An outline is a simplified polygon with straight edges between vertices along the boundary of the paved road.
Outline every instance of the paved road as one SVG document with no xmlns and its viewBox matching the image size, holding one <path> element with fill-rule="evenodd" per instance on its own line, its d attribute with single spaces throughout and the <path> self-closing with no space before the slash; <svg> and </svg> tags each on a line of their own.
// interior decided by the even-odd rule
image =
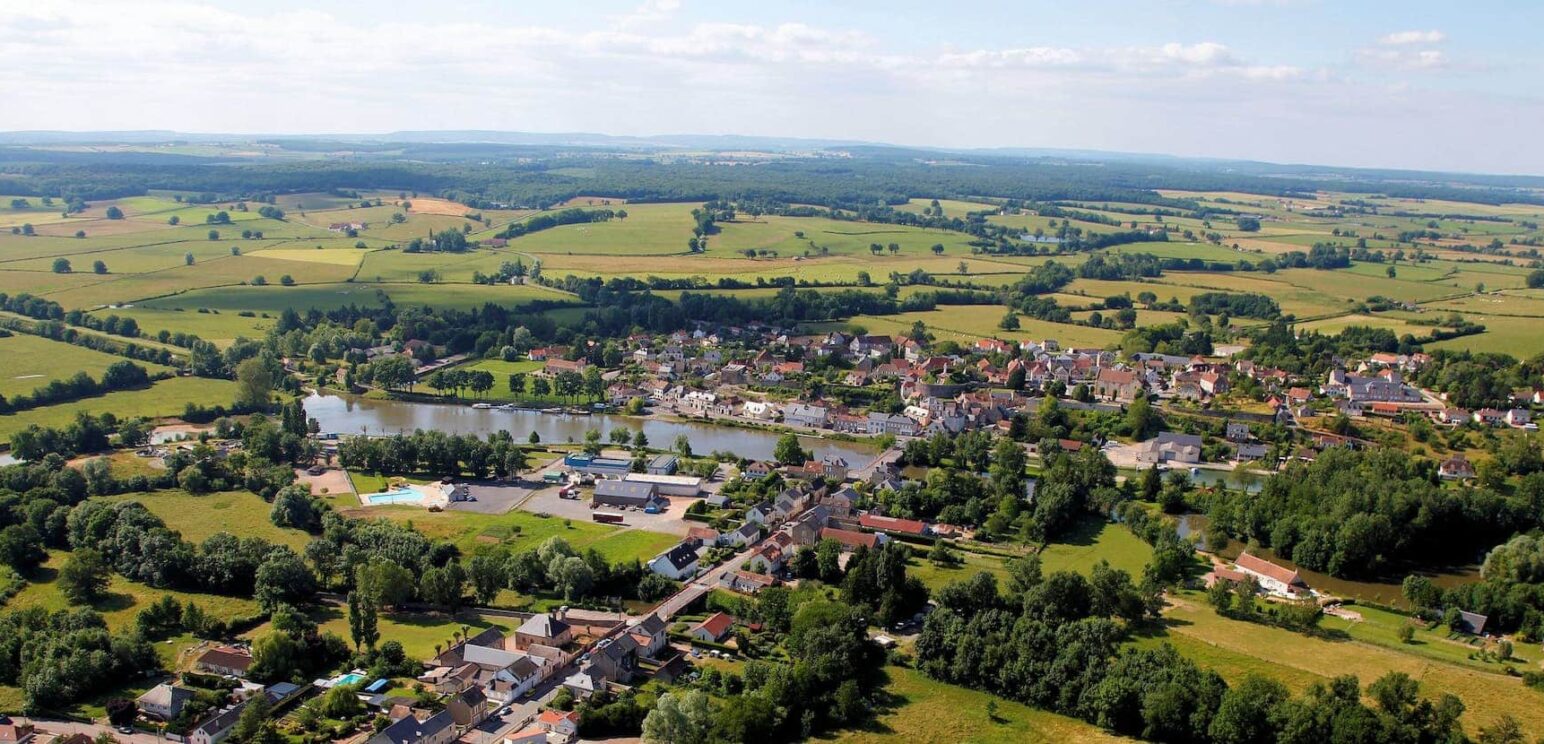
<svg viewBox="0 0 1544 744">
<path fill-rule="evenodd" d="M 665 600 L 653 612 L 667 622 L 714 587 L 719 585 L 723 577 L 743 565 L 761 541 L 749 545 L 743 550 L 722 563 L 684 585 L 680 591 Z"/>
<path fill-rule="evenodd" d="M 83 734 L 93 738 L 104 732 L 111 734 L 116 740 L 125 744 L 165 744 L 167 740 L 151 734 L 140 732 L 132 734 L 122 734 L 117 732 L 110 726 L 98 724 L 89 724 L 38 718 L 32 719 L 40 734 L 44 732 L 62 737 L 74 734 Z"/>
</svg>

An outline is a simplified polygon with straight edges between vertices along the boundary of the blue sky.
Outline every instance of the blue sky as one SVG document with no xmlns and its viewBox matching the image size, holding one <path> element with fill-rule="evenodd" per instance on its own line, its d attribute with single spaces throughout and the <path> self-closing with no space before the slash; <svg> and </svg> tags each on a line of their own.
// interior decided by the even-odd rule
<svg viewBox="0 0 1544 744">
<path fill-rule="evenodd" d="M 852 2 L 697 2 L 693 0 L 539 3 L 521 0 L 192 2 L 185 0 L 29 0 L 0 4 L 0 62 L 7 71 L 0 129 L 167 129 L 230 132 L 377 132 L 401 129 L 492 129 L 626 134 L 707 133 L 843 138 L 950 147 L 1067 147 L 1347 165 L 1544 174 L 1544 153 L 1535 130 L 1544 129 L 1544 2 L 1388 2 L 1368 0 L 1182 0 L 1046 2 Z"/>
</svg>

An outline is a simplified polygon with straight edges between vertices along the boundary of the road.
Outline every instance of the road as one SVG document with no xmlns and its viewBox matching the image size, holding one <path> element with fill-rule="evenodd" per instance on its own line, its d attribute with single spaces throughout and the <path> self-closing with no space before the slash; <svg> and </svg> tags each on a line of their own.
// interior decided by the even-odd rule
<svg viewBox="0 0 1544 744">
<path fill-rule="evenodd" d="M 75 734 L 82 734 L 94 738 L 101 733 L 109 733 L 118 741 L 127 744 L 164 744 L 168 740 L 155 735 L 139 732 L 131 734 L 121 734 L 108 725 L 81 723 L 41 718 L 31 718 L 40 734 L 45 733 L 52 734 L 60 738 Z"/>
<path fill-rule="evenodd" d="M 653 612 L 663 620 L 668 621 L 720 583 L 722 577 L 742 566 L 762 541 L 758 540 L 719 565 L 711 569 L 684 585 L 680 591 L 663 601 Z"/>
</svg>

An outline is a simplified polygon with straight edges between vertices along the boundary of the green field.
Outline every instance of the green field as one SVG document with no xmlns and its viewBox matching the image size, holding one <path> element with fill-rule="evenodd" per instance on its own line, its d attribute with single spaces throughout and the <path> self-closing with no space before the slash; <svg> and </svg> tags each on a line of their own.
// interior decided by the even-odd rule
<svg viewBox="0 0 1544 744">
<path fill-rule="evenodd" d="M 137 501 L 190 542 L 199 543 L 221 531 L 244 537 L 256 537 L 292 547 L 298 552 L 311 540 L 311 536 L 299 530 L 276 527 L 270 520 L 271 505 L 255 494 L 247 491 L 235 491 L 197 495 L 178 490 L 125 494 L 101 498 L 114 502 Z"/>
<path fill-rule="evenodd" d="M 73 421 L 77 412 L 98 413 L 111 412 L 121 419 L 139 417 L 149 418 L 174 417 L 182 414 L 188 402 L 207 406 L 220 405 L 229 406 L 235 398 L 236 383 L 226 380 L 192 377 L 176 377 L 158 382 L 148 389 L 114 392 L 103 396 L 38 408 L 21 413 L 0 416 L 0 439 L 8 440 L 11 435 L 33 423 L 49 427 L 61 427 Z"/>
<path fill-rule="evenodd" d="M 91 607 L 103 615 L 109 627 L 116 630 L 131 626 L 137 613 L 146 606 L 167 595 L 173 596 L 183 603 L 194 602 L 211 614 L 223 620 L 250 617 L 258 612 L 257 603 L 251 599 L 157 589 L 133 582 L 114 573 L 105 596 Z M 70 608 L 70 604 L 57 585 L 58 570 L 67 559 L 68 553 L 61 551 L 51 551 L 47 561 L 30 575 L 28 586 L 4 604 L 7 609 L 38 607 L 51 611 Z"/>
<path fill-rule="evenodd" d="M 1508 712 L 1517 718 L 1531 737 L 1544 733 L 1544 693 L 1524 687 L 1519 679 L 1440 661 L 1423 654 L 1355 640 L 1321 639 L 1277 628 L 1218 616 L 1197 592 L 1180 593 L 1165 615 L 1168 621 L 1167 637 L 1189 638 L 1190 644 L 1175 643 L 1183 653 L 1197 644 L 1215 649 L 1197 660 L 1215 666 L 1226 677 L 1236 679 L 1253 672 L 1300 684 L 1305 680 L 1325 680 L 1343 674 L 1356 674 L 1365 686 L 1389 671 L 1403 671 L 1419 682 L 1422 695 L 1432 696 L 1449 691 L 1459 696 L 1466 705 L 1465 723 L 1470 732 Z"/>
<path fill-rule="evenodd" d="M 879 316 L 857 316 L 848 321 L 849 326 L 866 328 L 870 333 L 903 334 L 910 331 L 914 323 L 921 322 L 940 340 L 955 340 L 967 344 L 981 338 L 997 338 L 1007 340 L 1027 340 L 1056 339 L 1065 347 L 1104 347 L 1119 343 L 1122 332 L 1076 325 L 1054 323 L 1021 316 L 1019 330 L 1008 332 L 997 327 L 1007 310 L 999 305 L 971 305 L 967 306 L 940 306 L 934 310 Z"/>
<path fill-rule="evenodd" d="M 973 744 L 997 744 L 1131 741 L 1108 733 L 1081 721 L 996 697 L 996 719 L 988 718 L 987 701 L 995 699 L 991 694 L 939 682 L 907 667 L 889 666 L 884 670 L 889 679 L 883 690 L 891 697 L 891 704 L 878 709 L 876 720 L 866 729 L 842 731 L 832 739 L 860 744 L 875 742 L 969 742 Z"/>
<path fill-rule="evenodd" d="M 659 538 L 626 535 L 622 529 L 597 523 L 546 516 L 515 510 L 497 516 L 461 511 L 428 512 L 420 508 L 405 506 L 379 506 L 351 509 L 344 512 L 351 517 L 384 517 L 395 521 L 408 522 L 430 538 L 453 541 L 466 555 L 493 547 L 501 547 L 515 552 L 533 549 L 550 537 L 561 537 L 576 549 L 581 551 L 593 546 L 607 553 L 609 559 L 622 560 L 635 557 L 646 560 L 659 552 L 664 539 L 674 542 L 676 538 L 666 535 Z"/>
<path fill-rule="evenodd" d="M 720 224 L 721 233 L 710 238 L 710 253 L 717 255 L 742 253 L 746 250 L 771 251 L 780 256 L 800 256 L 843 255 L 872 256 L 870 245 L 877 243 L 886 247 L 884 254 L 889 257 L 888 245 L 893 242 L 900 246 L 899 255 L 918 257 L 934 256 L 931 247 L 936 244 L 945 245 L 944 256 L 970 256 L 969 236 L 962 233 L 899 225 L 876 224 L 816 217 L 764 216 Z"/>
<path fill-rule="evenodd" d="M 1126 571 L 1135 579 L 1139 578 L 1151 557 L 1151 548 L 1122 526 L 1089 518 L 1041 552 L 1042 572 L 1071 571 L 1088 574 L 1099 561 L 1107 561 L 1113 568 Z M 952 582 L 967 580 L 979 572 L 991 573 L 998 581 L 999 586 L 1005 585 L 1008 575 L 1005 557 L 959 550 L 955 553 L 964 561 L 961 566 L 940 567 L 919 554 L 909 562 L 908 573 L 917 577 L 933 591 Z"/>
<path fill-rule="evenodd" d="M 134 319 L 145 333 L 152 335 L 164 329 L 171 333 L 181 332 L 190 333 L 218 345 L 227 345 L 237 337 L 261 338 L 275 322 L 275 315 L 268 313 L 269 317 L 262 317 L 258 315 L 240 316 L 237 311 L 219 312 L 198 312 L 198 308 L 179 310 L 135 306 L 112 308 L 96 311 L 96 315 L 103 316 L 111 314 Z"/>
<path fill-rule="evenodd" d="M 556 254 L 651 255 L 686 253 L 694 224 L 691 212 L 701 203 L 671 203 L 667 204 L 628 204 L 620 207 L 629 215 L 624 219 L 614 219 L 604 222 L 558 226 L 510 240 L 510 250 L 539 254 L 552 253 Z"/>
<path fill-rule="evenodd" d="M 119 361 L 128 361 L 123 357 L 93 350 L 67 343 L 15 332 L 11 337 L 0 337 L 0 358 L 5 359 L 4 372 L 0 372 L 0 396 L 10 398 L 33 391 L 52 380 L 69 378 L 78 372 L 86 372 L 98 381 L 107 367 Z M 169 370 L 154 363 L 134 361 L 153 375 Z"/>
</svg>

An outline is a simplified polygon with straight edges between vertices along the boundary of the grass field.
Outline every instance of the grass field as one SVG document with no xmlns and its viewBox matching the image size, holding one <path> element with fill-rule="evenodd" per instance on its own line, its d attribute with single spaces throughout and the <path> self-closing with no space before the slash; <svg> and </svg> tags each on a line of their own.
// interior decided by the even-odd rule
<svg viewBox="0 0 1544 744">
<path fill-rule="evenodd" d="M 900 246 L 899 254 L 917 257 L 934 255 L 930 248 L 937 243 L 944 246 L 944 256 L 955 257 L 970 255 L 969 236 L 962 233 L 899 225 L 877 224 L 813 217 L 766 216 L 721 224 L 721 233 L 710 238 L 710 254 L 739 254 L 746 250 L 771 251 L 781 256 L 855 255 L 872 257 L 870 246 L 875 243 L 885 246 L 894 243 Z M 886 247 L 885 255 L 891 255 Z"/>
<path fill-rule="evenodd" d="M 1081 721 L 996 697 L 996 720 L 987 715 L 987 701 L 995 699 L 991 694 L 938 682 L 910 668 L 890 666 L 884 670 L 889 679 L 883 690 L 892 699 L 877 711 L 876 721 L 865 729 L 844 731 L 830 738 L 837 741 L 861 744 L 884 742 L 968 742 L 974 744 L 997 744 L 1131 741 L 1108 733 Z"/>
<path fill-rule="evenodd" d="M 148 307 L 120 307 L 105 309 L 94 313 L 101 316 L 113 314 L 134 319 L 147 334 L 154 334 L 163 329 L 171 333 L 182 332 L 190 333 L 218 345 L 226 345 L 238 337 L 261 338 L 275 322 L 275 317 L 240 316 L 236 311 L 224 312 L 197 312 L 197 308 L 186 310 L 160 309 Z"/>
<path fill-rule="evenodd" d="M 1182 593 L 1165 613 L 1169 636 L 1189 639 L 1190 643 L 1176 643 L 1182 652 L 1191 652 L 1200 644 L 1217 650 L 1197 660 L 1212 665 L 1232 680 L 1252 671 L 1299 684 L 1307 680 L 1326 679 L 1343 674 L 1356 674 L 1365 686 L 1389 671 L 1404 671 L 1420 683 L 1423 696 L 1451 692 L 1461 697 L 1467 708 L 1463 721 L 1471 732 L 1507 712 L 1516 717 L 1531 737 L 1544 733 L 1544 693 L 1527 688 L 1517 679 L 1439 661 L 1421 655 L 1354 640 L 1339 641 L 1317 638 L 1263 625 L 1219 617 L 1197 592 Z"/>
<path fill-rule="evenodd" d="M 184 603 L 194 602 L 211 614 L 223 620 L 252 616 L 258 611 L 257 603 L 251 599 L 157 589 L 133 582 L 114 574 L 105 596 L 92 607 L 103 615 L 110 628 L 115 630 L 131 626 L 135 616 L 141 609 L 167 595 L 173 596 Z M 9 609 L 38 607 L 51 611 L 69 608 L 70 604 L 57 585 L 58 570 L 67 559 L 68 553 L 61 551 L 51 551 L 48 560 L 31 575 L 27 586 L 4 605 Z"/>
<path fill-rule="evenodd" d="M 518 510 L 499 515 L 488 515 L 461 511 L 429 512 L 419 508 L 403 506 L 384 506 L 348 510 L 346 514 L 353 517 L 384 517 L 396 521 L 409 522 L 428 537 L 453 541 L 466 555 L 494 547 L 501 547 L 515 552 L 533 549 L 550 537 L 561 537 L 573 547 L 581 551 L 593 546 L 607 554 L 609 559 L 620 560 L 636 557 L 646 559 L 658 553 L 667 538 L 672 543 L 677 539 L 667 535 L 660 538 L 627 535 L 619 528 L 601 524 L 540 515 Z"/>
<path fill-rule="evenodd" d="M 82 411 L 94 414 L 111 411 L 121 419 L 137 417 L 154 418 L 179 416 L 189 402 L 205 405 L 230 405 L 235 397 L 236 384 L 232 381 L 193 377 L 177 377 L 155 383 L 149 389 L 113 392 L 103 396 L 34 409 L 18 414 L 0 416 L 0 439 L 8 440 L 11 435 L 33 423 L 50 427 L 61 427 L 71 422 L 77 413 Z"/>
<path fill-rule="evenodd" d="M 8 337 L 0 338 L 0 357 L 5 360 L 4 371 L 0 373 L 0 395 L 9 398 L 31 392 L 55 379 L 64 379 L 82 371 L 99 380 L 107 367 L 126 358 L 40 337 L 19 333 Z M 153 375 L 169 369 L 153 363 L 135 361 Z"/>
<path fill-rule="evenodd" d="M 625 219 L 613 219 L 605 222 L 559 226 L 533 233 L 511 240 L 509 244 L 512 250 L 534 253 L 628 255 L 652 255 L 686 253 L 695 223 L 690 213 L 701 203 L 668 203 L 664 204 L 629 204 L 624 207 L 628 215 Z"/>
<path fill-rule="evenodd" d="M 1122 526 L 1095 519 L 1087 519 L 1057 541 L 1049 544 L 1041 555 L 1043 572 L 1070 571 L 1088 574 L 1100 560 L 1108 561 L 1113 568 L 1124 570 L 1137 580 L 1151 557 L 1151 548 Z M 964 561 L 960 567 L 940 567 L 919 554 L 908 563 L 908 574 L 916 576 L 933 591 L 950 583 L 968 579 L 980 571 L 992 574 L 1001 586 L 1007 581 L 1006 559 L 998 556 L 959 550 L 957 554 Z"/>
<path fill-rule="evenodd" d="M 124 494 L 102 498 L 109 501 L 137 501 L 189 541 L 197 544 L 220 531 L 243 537 L 258 537 L 275 543 L 287 545 L 299 551 L 311 540 L 311 536 L 299 530 L 276 527 L 269 518 L 271 505 L 255 494 L 247 491 L 237 491 L 195 495 L 177 489 L 157 492 Z"/>
</svg>

